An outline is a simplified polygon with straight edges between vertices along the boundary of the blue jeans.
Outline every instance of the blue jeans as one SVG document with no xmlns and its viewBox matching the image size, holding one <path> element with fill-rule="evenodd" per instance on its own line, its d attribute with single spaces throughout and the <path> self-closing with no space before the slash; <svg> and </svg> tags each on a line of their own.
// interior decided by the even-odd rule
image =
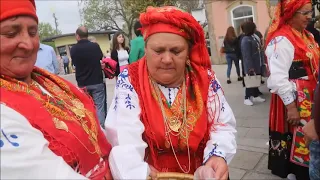
<svg viewBox="0 0 320 180">
<path fill-rule="evenodd" d="M 106 91 L 105 89 L 106 87 L 104 83 L 100 83 L 102 84 L 91 85 L 85 86 L 85 89 L 90 96 L 91 96 L 93 100 L 95 105 L 96 111 L 101 127 L 104 128 L 104 124 L 106 116 Z"/>
<path fill-rule="evenodd" d="M 312 141 L 309 147 L 310 151 L 310 163 L 309 170 L 310 180 L 319 180 L 320 178 L 320 141 Z"/>
<path fill-rule="evenodd" d="M 240 74 L 239 59 L 236 54 L 232 53 L 226 53 L 226 58 L 228 67 L 227 70 L 227 78 L 231 78 L 230 77 L 232 66 L 232 62 L 234 62 L 236 67 L 236 71 L 239 78 Z"/>
</svg>

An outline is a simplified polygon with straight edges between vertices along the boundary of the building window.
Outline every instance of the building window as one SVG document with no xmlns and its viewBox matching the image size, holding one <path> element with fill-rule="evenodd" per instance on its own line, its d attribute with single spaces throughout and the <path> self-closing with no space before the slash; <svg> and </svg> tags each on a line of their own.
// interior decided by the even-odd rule
<svg viewBox="0 0 320 180">
<path fill-rule="evenodd" d="M 239 6 L 238 6 L 232 10 L 231 9 L 232 24 L 235 29 L 236 33 L 239 35 L 241 32 L 240 28 L 241 24 L 245 22 L 250 21 L 254 22 L 254 16 L 253 7 L 248 5 L 241 5 Z"/>
<path fill-rule="evenodd" d="M 66 47 L 67 46 L 59 46 L 61 47 L 57 47 L 58 51 L 60 55 L 60 56 L 64 54 L 67 54 Z"/>
</svg>

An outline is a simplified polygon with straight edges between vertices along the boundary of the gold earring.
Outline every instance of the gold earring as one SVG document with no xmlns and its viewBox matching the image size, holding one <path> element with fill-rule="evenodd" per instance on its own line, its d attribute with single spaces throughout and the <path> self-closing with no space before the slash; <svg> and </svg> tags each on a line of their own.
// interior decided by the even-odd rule
<svg viewBox="0 0 320 180">
<path fill-rule="evenodd" d="M 190 63 L 190 59 L 188 58 L 186 62 L 187 65 L 190 66 L 191 66 Z"/>
</svg>

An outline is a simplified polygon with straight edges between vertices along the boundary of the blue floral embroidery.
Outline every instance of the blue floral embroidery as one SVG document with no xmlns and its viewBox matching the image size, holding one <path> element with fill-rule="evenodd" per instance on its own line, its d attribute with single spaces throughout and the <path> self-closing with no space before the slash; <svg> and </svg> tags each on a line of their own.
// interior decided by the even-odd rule
<svg viewBox="0 0 320 180">
<path fill-rule="evenodd" d="M 278 43 L 284 39 L 284 37 L 280 36 L 282 37 L 278 37 L 271 40 L 268 46 L 272 46 L 277 43 Z"/>
<path fill-rule="evenodd" d="M 115 104 L 113 109 L 116 111 L 117 110 L 118 102 L 118 96 L 116 94 L 115 100 Z"/>
<path fill-rule="evenodd" d="M 211 87 L 214 92 L 217 93 L 218 90 L 221 89 L 221 85 L 219 84 L 217 80 L 211 80 Z"/>
<path fill-rule="evenodd" d="M 125 99 L 126 108 L 132 109 L 136 107 L 133 105 L 132 106 L 131 100 L 132 100 L 129 94 L 128 94 L 126 98 Z"/>
<path fill-rule="evenodd" d="M 212 156 L 216 156 L 221 157 L 225 159 L 222 152 L 221 151 L 217 151 L 218 144 L 217 146 L 217 144 L 213 144 L 214 147 L 213 148 L 209 154 L 204 158 L 204 163 L 202 164 L 205 164 Z"/>
<path fill-rule="evenodd" d="M 221 110 L 223 113 L 225 109 L 224 105 L 224 102 L 222 102 L 221 105 Z"/>
<path fill-rule="evenodd" d="M 117 90 L 120 87 L 130 90 L 132 92 L 134 88 L 133 87 L 133 86 L 129 84 L 125 81 L 128 77 L 128 70 L 126 69 L 124 69 L 121 74 L 119 74 L 116 86 Z"/>
<path fill-rule="evenodd" d="M 18 138 L 18 136 L 13 134 L 8 136 L 4 131 L 2 128 L 1 132 L 3 136 L 7 141 L 9 143 L 13 146 L 15 147 L 19 147 L 20 145 L 19 143 L 11 141 Z M 3 140 L 1 138 L 0 140 L 0 148 L 2 148 L 5 144 Z M 11 138 L 12 140 L 9 139 Z"/>
<path fill-rule="evenodd" d="M 171 105 L 172 104 L 171 95 L 171 88 L 167 89 L 169 90 L 169 104 Z"/>
</svg>

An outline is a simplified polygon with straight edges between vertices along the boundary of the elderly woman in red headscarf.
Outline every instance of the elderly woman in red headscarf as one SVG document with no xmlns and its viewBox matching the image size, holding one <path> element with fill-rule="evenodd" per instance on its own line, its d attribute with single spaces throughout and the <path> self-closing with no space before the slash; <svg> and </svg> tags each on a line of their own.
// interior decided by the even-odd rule
<svg viewBox="0 0 320 180">
<path fill-rule="evenodd" d="M 110 156 L 110 168 L 114 178 L 119 179 L 145 179 L 149 176 L 156 177 L 158 172 L 172 172 L 188 174 L 192 174 L 201 166 L 207 167 L 209 174 L 200 177 L 200 179 L 214 177 L 218 179 L 228 179 L 228 165 L 236 152 L 235 127 L 236 122 L 232 111 L 226 100 L 219 82 L 211 68 L 210 60 L 206 48 L 204 34 L 202 27 L 190 14 L 173 7 L 165 7 L 157 8 L 149 7 L 145 13 L 141 14 L 140 19 L 143 35 L 146 43 L 145 50 L 145 56 L 137 62 L 132 64 L 120 74 L 116 85 L 115 96 L 106 119 L 106 129 L 107 137 L 113 146 Z"/>
<path fill-rule="evenodd" d="M 274 174 L 284 178 L 289 174 L 294 174 L 297 179 L 309 179 L 308 173 L 309 159 L 309 151 L 304 140 L 302 127 L 310 121 L 311 117 L 311 106 L 313 97 L 313 93 L 316 86 L 319 63 L 319 48 L 311 33 L 307 32 L 305 29 L 311 19 L 312 12 L 312 5 L 310 0 L 283 0 L 278 5 L 276 10 L 275 17 L 270 27 L 266 41 L 267 46 L 266 51 L 266 55 L 268 59 L 270 74 L 268 81 L 268 86 L 273 94 L 272 96 L 270 112 L 270 131 L 269 168 Z"/>
<path fill-rule="evenodd" d="M 6 1 L 0 0 L 0 7 L 0 70 L 1 74 L 0 79 L 1 137 L 0 141 L 1 159 L 1 179 L 98 179 L 111 178 L 109 167 L 107 160 L 111 147 L 99 125 L 92 100 L 81 90 L 59 77 L 44 70 L 34 67 L 39 47 L 38 21 L 34 0 Z"/>
</svg>

